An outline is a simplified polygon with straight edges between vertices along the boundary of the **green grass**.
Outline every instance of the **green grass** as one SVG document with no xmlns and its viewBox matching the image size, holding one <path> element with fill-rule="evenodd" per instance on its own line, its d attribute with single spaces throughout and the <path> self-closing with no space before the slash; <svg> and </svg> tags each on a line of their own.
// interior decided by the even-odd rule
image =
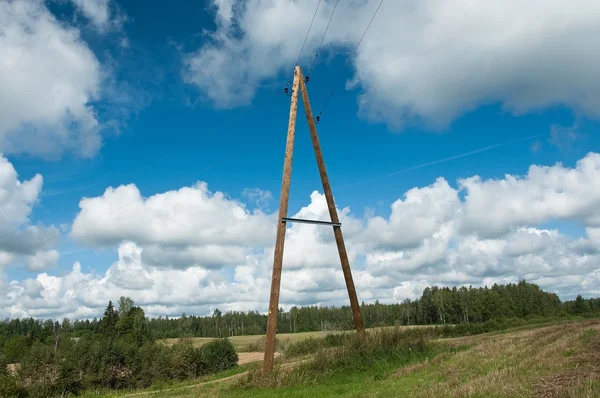
<svg viewBox="0 0 600 398">
<path fill-rule="evenodd" d="M 421 354 L 404 361 L 397 361 L 377 355 L 362 365 L 355 361 L 344 361 L 343 356 L 332 363 L 326 361 L 321 375 L 304 370 L 304 374 L 315 375 L 314 379 L 299 377 L 280 377 L 281 387 L 257 387 L 252 384 L 222 383 L 176 391 L 166 391 L 160 396 L 171 397 L 335 397 L 387 397 L 408 396 L 417 398 L 436 397 L 532 397 L 553 396 L 571 398 L 600 396 L 600 371 L 597 365 L 600 361 L 600 320 L 589 320 L 549 325 L 528 325 L 517 330 L 498 332 L 454 339 L 445 339 L 441 342 L 429 345 Z M 289 372 L 298 372 L 301 376 L 303 365 L 313 370 L 318 369 L 315 365 L 301 364 Z M 315 363 L 323 362 L 322 358 L 317 357 Z"/>
<path fill-rule="evenodd" d="M 151 395 L 158 396 L 158 392 L 162 397 L 167 391 L 171 391 L 178 396 L 183 396 L 181 390 L 195 386 L 202 383 L 205 383 L 227 378 L 233 376 L 256 369 L 259 365 L 258 363 L 247 363 L 218 373 L 193 380 L 166 382 L 157 383 L 145 390 L 125 390 L 116 392 L 113 390 L 103 390 L 89 391 L 79 396 L 84 398 L 97 397 L 119 397 Z"/>
</svg>

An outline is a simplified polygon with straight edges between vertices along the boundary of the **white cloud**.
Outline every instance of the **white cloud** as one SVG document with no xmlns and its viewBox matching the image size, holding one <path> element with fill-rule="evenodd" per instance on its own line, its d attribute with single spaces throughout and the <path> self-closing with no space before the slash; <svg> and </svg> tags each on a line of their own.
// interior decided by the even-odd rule
<svg viewBox="0 0 600 398">
<path fill-rule="evenodd" d="M 20 181 L 16 171 L 11 163 L 0 153 L 0 269 L 20 260 L 24 261 L 27 268 L 37 271 L 54 266 L 60 255 L 54 250 L 48 250 L 58 241 L 58 231 L 53 227 L 47 228 L 43 226 L 31 224 L 29 217 L 33 207 L 37 201 L 42 188 L 43 180 L 42 176 L 38 174 L 28 181 Z"/>
<path fill-rule="evenodd" d="M 101 87 L 101 66 L 93 53 L 81 38 L 78 30 L 58 21 L 41 1 L 16 1 L 0 2 L 0 100 L 0 151 L 7 153 L 23 153 L 47 157 L 60 156 L 64 151 L 74 152 L 82 156 L 93 156 L 101 146 L 98 119 L 90 103 L 99 98 Z"/>
<path fill-rule="evenodd" d="M 431 285 L 478 285 L 515 282 L 523 278 L 565 298 L 572 298 L 577 294 L 598 295 L 600 291 L 600 229 L 596 223 L 600 197 L 595 194 L 593 181 L 600 179 L 599 154 L 590 153 L 572 168 L 558 164 L 546 167 L 532 166 L 527 176 L 485 180 L 473 177 L 460 180 L 456 189 L 442 178 L 428 186 L 413 188 L 392 204 L 389 217 L 367 215 L 364 220 L 353 216 L 348 207 L 339 210 L 359 301 L 391 301 L 417 297 L 424 287 Z M 119 245 L 119 259 L 105 273 L 98 275 L 82 273 L 78 262 L 69 274 L 58 277 L 43 273 L 31 280 L 7 282 L 0 278 L 0 301 L 7 309 L 1 314 L 42 316 L 98 316 L 108 301 L 126 294 L 143 306 L 150 315 L 209 314 L 215 306 L 223 310 L 266 310 L 270 287 L 276 214 L 249 211 L 243 203 L 217 192 L 211 193 L 205 183 L 143 198 L 135 185 L 110 188 L 100 197 L 83 199 L 72 230 L 72 237 L 93 247 Z M 280 302 L 283 307 L 295 305 L 347 305 L 347 293 L 331 228 L 304 224 L 293 224 L 287 228 Z M 325 197 L 316 191 L 310 195 L 310 202 L 291 216 L 299 218 L 329 220 Z M 586 227 L 584 237 L 573 238 L 559 229 L 543 229 L 538 224 L 575 218 Z M 33 269 L 52 253 L 40 250 L 40 254 L 24 259 Z M 15 261 L 10 255 L 0 253 L 0 263 Z M 128 203 L 122 210 L 101 216 Z M 27 197 L 36 198 L 36 189 Z"/>
<path fill-rule="evenodd" d="M 258 208 L 263 210 L 267 208 L 270 204 L 273 199 L 271 192 L 262 190 L 259 188 L 247 188 L 243 190 L 242 195 L 250 202 L 255 204 Z"/>
<path fill-rule="evenodd" d="M 106 29 L 110 21 L 110 10 L 109 6 L 110 0 L 72 0 L 77 9 L 87 18 L 99 29 L 103 30 Z"/>
<path fill-rule="evenodd" d="M 600 88 L 600 81 L 594 67 L 600 48 L 600 23 L 600 3 L 594 0 L 580 0 L 567 4 L 560 0 L 493 0 L 484 2 L 417 0 L 385 2 L 360 47 L 353 62 L 354 74 L 349 76 L 348 86 L 358 87 L 361 93 L 358 101 L 360 114 L 372 120 L 385 122 L 395 127 L 421 120 L 434 127 L 441 127 L 459 116 L 484 104 L 499 103 L 516 114 L 560 104 L 592 117 L 600 117 L 600 101 L 595 94 Z M 189 83 L 197 85 L 210 100 L 220 107 L 232 107 L 248 103 L 261 82 L 283 73 L 290 75 L 318 1 L 271 0 L 214 0 L 216 29 L 197 51 L 186 56 L 184 75 Z M 325 41 L 325 51 L 347 53 L 354 47 L 376 8 L 380 0 L 339 2 Z M 310 65 L 332 10 L 334 0 L 324 0 L 321 5 L 303 54 L 302 65 Z"/>
<path fill-rule="evenodd" d="M 466 231 L 474 231 L 484 236 L 496 236 L 518 226 L 537 225 L 551 220 L 570 219 L 578 219 L 591 226 L 600 225 L 600 186 L 597 182 L 600 175 L 600 154 L 591 153 L 577 162 L 576 168 L 567 168 L 559 164 L 552 166 L 531 166 L 527 175 L 523 177 L 508 175 L 503 179 L 482 181 L 478 176 L 460 180 L 460 188 L 467 192 L 461 220 L 461 228 Z"/>
<path fill-rule="evenodd" d="M 0 316 L 31 316 L 45 318 L 51 318 L 67 316 L 76 318 L 100 316 L 109 299 L 115 300 L 121 296 L 130 296 L 138 305 L 142 305 L 150 316 L 157 316 L 161 314 L 180 315 L 183 311 L 198 313 L 209 313 L 211 308 L 216 305 L 223 310 L 228 304 L 241 306 L 250 309 L 257 300 L 256 291 L 247 284 L 222 284 L 209 271 L 198 267 L 183 270 L 149 267 L 142 262 L 142 249 L 130 242 L 125 242 L 119 246 L 119 258 L 103 275 L 83 274 L 81 266 L 78 262 L 74 263 L 71 272 L 61 277 L 41 273 L 34 279 L 29 279 L 0 286 Z"/>
<path fill-rule="evenodd" d="M 210 192 L 206 183 L 199 182 L 194 186 L 143 198 L 135 185 L 120 186 L 114 189 L 109 187 L 101 197 L 81 199 L 80 210 L 72 226 L 72 237 L 85 244 L 96 247 L 113 245 L 125 240 L 133 241 L 145 248 L 145 261 L 157 265 L 185 267 L 196 264 L 207 267 L 217 267 L 223 265 L 230 265 L 242 262 L 252 247 L 271 244 L 274 239 L 274 217 L 265 214 L 259 210 L 249 211 L 243 203 L 228 198 L 221 192 Z"/>
<path fill-rule="evenodd" d="M 446 180 L 439 177 L 434 184 L 423 188 L 414 188 L 406 192 L 404 200 L 398 200 L 392 204 L 389 220 L 379 217 L 370 218 L 366 233 L 365 240 L 377 242 L 381 246 L 393 248 L 402 248 L 416 246 L 439 230 L 441 224 L 448 222 L 455 218 L 460 209 L 460 202 L 458 198 L 458 192 L 450 186 Z"/>
<path fill-rule="evenodd" d="M 59 252 L 55 250 L 50 250 L 46 251 L 37 251 L 33 256 L 28 256 L 25 260 L 26 268 L 32 271 L 39 271 L 48 269 L 52 267 L 57 263 L 60 256 Z"/>
</svg>

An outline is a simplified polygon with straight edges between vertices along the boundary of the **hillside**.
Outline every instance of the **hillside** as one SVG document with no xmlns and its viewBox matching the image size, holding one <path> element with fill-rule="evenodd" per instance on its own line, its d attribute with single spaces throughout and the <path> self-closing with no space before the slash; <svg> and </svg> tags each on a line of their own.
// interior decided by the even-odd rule
<svg viewBox="0 0 600 398">
<path fill-rule="evenodd" d="M 273 388 L 239 386 L 239 380 L 245 376 L 230 377 L 222 382 L 166 389 L 142 394 L 165 397 L 303 397 L 307 396 L 388 397 L 405 396 L 418 397 L 600 397 L 600 320 L 586 320 L 532 328 L 528 327 L 474 336 L 438 340 L 434 343 L 439 347 L 437 353 L 423 361 L 399 367 L 385 366 L 376 366 L 369 370 L 341 375 L 333 375 L 318 383 L 306 382 Z"/>
</svg>

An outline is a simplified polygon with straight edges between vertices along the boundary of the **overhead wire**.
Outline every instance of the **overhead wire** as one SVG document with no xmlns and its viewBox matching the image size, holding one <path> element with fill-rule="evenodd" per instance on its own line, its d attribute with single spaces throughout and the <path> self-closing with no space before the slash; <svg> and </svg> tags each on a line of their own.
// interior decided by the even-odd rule
<svg viewBox="0 0 600 398">
<path fill-rule="evenodd" d="M 348 67 L 355 55 L 358 49 L 376 16 L 384 1 L 385 0 L 381 0 L 378 6 L 372 16 L 368 24 L 356 46 L 348 59 L 342 72 L 339 76 L 330 94 L 327 98 L 324 105 L 321 110 L 317 116 L 317 121 L 327 107 L 331 98 L 335 92 Z"/>
<path fill-rule="evenodd" d="M 319 0 L 319 1 L 316 8 L 314 13 L 303 43 L 297 58 L 297 60 L 294 66 L 298 65 L 300 59 L 304 48 L 308 38 L 318 11 L 319 8 L 322 0 Z"/>
<path fill-rule="evenodd" d="M 306 34 L 302 45 L 297 57 L 297 59 L 293 67 L 295 71 L 295 68 L 299 62 L 305 46 L 308 38 L 310 34 L 312 27 L 322 0 L 319 0 L 319 1 L 315 10 L 308 29 Z M 292 80 L 288 80 L 286 85 L 285 85 L 283 90 L 286 94 L 287 96 L 291 96 L 291 93 L 289 93 L 289 88 L 292 84 Z"/>
<path fill-rule="evenodd" d="M 296 65 L 298 63 L 309 36 L 322 0 L 319 0 L 307 32 L 297 58 Z M 256 105 L 252 105 L 251 107 L 225 122 L 222 125 L 228 124 L 238 119 L 246 114 L 251 110 L 256 108 Z M 70 212 L 69 209 L 56 214 L 51 218 L 47 220 L 37 220 L 39 221 L 50 222 L 58 219 L 62 216 Z M 174 150 L 161 157 L 161 158 L 153 160 L 152 163 L 155 164 L 163 161 L 173 155 Z M 100 218 L 135 203 L 140 200 L 136 200 L 118 208 L 110 211 L 98 217 Z M 132 177 L 137 175 L 148 166 L 149 162 L 140 166 L 129 176 Z M 0 238 L 18 232 L 22 227 L 17 228 L 6 232 L 0 235 Z M 219 164 L 232 157 L 232 154 L 222 159 L 218 162 L 208 167 L 213 167 L 214 165 Z M 281 91 L 277 90 L 272 97 L 276 97 L 280 95 Z M 100 185 L 103 181 L 99 181 L 90 186 Z M 197 140 L 204 137 L 196 137 Z M 212 131 L 206 134 L 210 134 L 214 132 Z M 288 81 L 288 86 L 291 84 Z"/>
<path fill-rule="evenodd" d="M 334 7 L 330 16 L 325 30 L 321 39 L 321 41 L 315 54 L 315 56 L 310 66 L 307 76 L 311 76 L 311 74 L 318 57 L 328 31 L 332 20 L 336 10 L 339 0 L 336 0 Z"/>
</svg>

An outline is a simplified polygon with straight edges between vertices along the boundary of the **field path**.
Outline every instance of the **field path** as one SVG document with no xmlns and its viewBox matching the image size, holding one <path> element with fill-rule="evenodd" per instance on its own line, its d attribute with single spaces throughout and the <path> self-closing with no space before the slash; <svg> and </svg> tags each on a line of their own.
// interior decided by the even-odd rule
<svg viewBox="0 0 600 398">
<path fill-rule="evenodd" d="M 264 353 L 262 352 L 240 352 L 242 353 L 238 353 L 238 365 L 242 365 L 247 363 L 258 362 L 262 361 L 264 358 Z M 281 355 L 279 352 L 275 352 L 275 358 L 277 358 Z"/>
<path fill-rule="evenodd" d="M 184 386 L 174 387 L 153 391 L 148 391 L 135 393 L 121 396 L 124 397 L 131 397 L 149 395 L 167 392 L 176 390 L 180 390 L 202 386 L 221 382 L 225 382 L 236 379 L 240 378 L 248 374 L 248 371 L 223 378 L 192 384 Z"/>
<path fill-rule="evenodd" d="M 124 395 L 121 397 L 132 397 L 149 395 L 177 390 L 193 388 L 216 383 L 222 383 L 238 379 L 247 375 L 250 371 L 246 371 L 241 373 L 226 377 L 192 384 L 183 386 L 174 387 L 153 391 L 146 391 Z M 264 353 L 260 352 L 247 352 L 245 353 L 238 353 L 238 365 L 254 362 L 263 361 Z M 299 361 L 282 364 L 282 367 L 286 368 L 303 362 L 306 360 L 301 360 Z M 274 354 L 276 358 L 281 355 L 278 351 Z"/>
</svg>

